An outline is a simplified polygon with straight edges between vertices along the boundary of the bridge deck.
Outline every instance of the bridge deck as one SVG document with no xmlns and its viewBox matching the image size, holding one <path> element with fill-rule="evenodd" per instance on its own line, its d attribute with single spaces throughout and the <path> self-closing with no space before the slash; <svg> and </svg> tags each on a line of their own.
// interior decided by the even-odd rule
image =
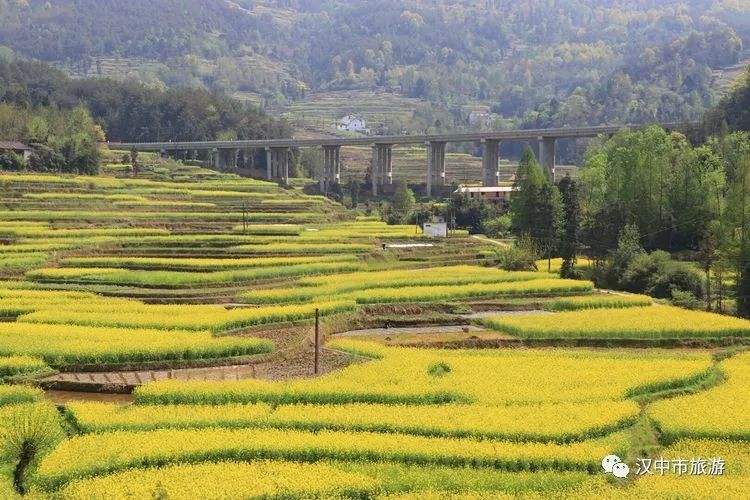
<svg viewBox="0 0 750 500">
<path fill-rule="evenodd" d="M 132 143 L 109 143 L 110 149 L 135 149 L 139 151 L 230 149 L 260 149 L 278 147 L 350 146 L 369 146 L 375 144 L 403 145 L 412 144 L 423 144 L 429 142 L 475 142 L 483 140 L 518 141 L 543 139 L 564 139 L 587 138 L 616 133 L 622 128 L 633 128 L 639 125 L 609 125 L 590 127 L 516 130 L 423 135 L 371 136 L 344 138 L 302 139 L 276 139 L 221 141 L 170 142 Z M 660 123 L 662 127 L 672 130 L 682 130 L 696 126 L 696 123 Z"/>
</svg>

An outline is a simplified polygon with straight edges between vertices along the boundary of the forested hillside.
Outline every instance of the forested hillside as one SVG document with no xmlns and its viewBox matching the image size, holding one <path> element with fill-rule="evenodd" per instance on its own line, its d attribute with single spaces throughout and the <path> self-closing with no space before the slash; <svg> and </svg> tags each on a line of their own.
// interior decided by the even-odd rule
<svg viewBox="0 0 750 500">
<path fill-rule="evenodd" d="M 21 111 L 40 108 L 69 109 L 82 105 L 102 127 L 111 141 L 130 141 L 244 139 L 289 136 L 290 130 L 283 122 L 270 118 L 261 110 L 241 103 L 228 97 L 200 89 L 181 88 L 164 90 L 147 86 L 137 82 L 119 82 L 106 79 L 72 79 L 60 71 L 55 70 L 44 64 L 23 61 L 7 62 L 0 60 L 0 102 Z M 35 139 L 20 132 L 14 135 L 0 129 L 0 137 Z"/>
<path fill-rule="evenodd" d="M 100 154 L 97 143 L 108 139 L 112 141 L 173 141 L 186 140 L 247 139 L 290 136 L 291 130 L 286 121 L 273 119 L 262 110 L 204 89 L 179 88 L 163 90 L 135 82 L 120 82 L 108 79 L 73 79 L 43 63 L 23 61 L 8 62 L 0 60 L 0 141 L 21 141 L 33 145 L 33 152 L 27 160 L 9 152 L 0 155 L 0 169 L 62 172 L 95 173 L 99 166 Z"/>
<path fill-rule="evenodd" d="M 132 77 L 157 85 L 203 87 L 239 94 L 260 103 L 282 105 L 309 97 L 310 92 L 343 89 L 383 90 L 425 100 L 450 116 L 436 125 L 431 114 L 397 126 L 452 128 L 469 125 L 466 104 L 481 104 L 494 111 L 492 125 L 553 126 L 695 118 L 716 99 L 711 87 L 717 69 L 737 63 L 743 56 L 743 41 L 750 39 L 750 4 L 739 0 L 626 1 L 594 0 L 469 0 L 458 2 L 415 0 L 262 0 L 134 0 L 126 2 L 111 0 L 0 0 L 0 45 L 19 55 L 55 63 L 75 74 Z"/>
</svg>

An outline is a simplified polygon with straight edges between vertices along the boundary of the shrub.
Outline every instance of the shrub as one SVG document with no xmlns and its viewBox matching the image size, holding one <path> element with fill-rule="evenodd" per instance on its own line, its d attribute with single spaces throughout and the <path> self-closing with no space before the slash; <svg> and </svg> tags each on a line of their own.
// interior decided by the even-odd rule
<svg viewBox="0 0 750 500">
<path fill-rule="evenodd" d="M 27 163 L 25 159 L 21 156 L 15 153 L 7 151 L 0 154 L 0 170 L 17 171 L 25 170 L 27 167 Z"/>
<path fill-rule="evenodd" d="M 29 169 L 36 172 L 62 172 L 65 168 L 65 158 L 50 147 L 40 145 L 34 148 L 29 160 Z"/>
<path fill-rule="evenodd" d="M 441 377 L 446 375 L 451 372 L 451 367 L 447 363 L 440 361 L 442 362 L 437 362 L 431 365 L 428 369 L 428 374 L 433 377 Z"/>
<path fill-rule="evenodd" d="M 677 289 L 673 289 L 671 293 L 672 297 L 671 302 L 675 306 L 693 310 L 699 310 L 704 308 L 704 303 L 693 295 L 693 293 Z"/>
<path fill-rule="evenodd" d="M 25 405 L 14 408 L 6 418 L 0 429 L 0 438 L 2 457 L 13 465 L 13 484 L 17 491 L 24 494 L 27 488 L 26 484 L 29 472 L 39 461 L 41 457 L 53 449 L 56 444 L 63 438 L 63 433 L 60 427 L 56 412 L 53 407 L 44 405 Z"/>
<path fill-rule="evenodd" d="M 492 219 L 488 221 L 484 224 L 485 234 L 490 237 L 503 237 L 509 233 L 512 222 L 510 216 L 506 214 Z"/>
<path fill-rule="evenodd" d="M 495 250 L 498 263 L 500 268 L 509 271 L 537 271 L 536 259 L 536 255 L 528 250 L 516 245 L 503 249 L 499 249 Z"/>
<path fill-rule="evenodd" d="M 663 251 L 656 251 L 650 254 L 639 254 L 633 257 L 625 269 L 620 279 L 620 288 L 636 293 L 642 293 L 659 298 L 673 298 L 673 290 L 687 292 L 698 298 L 703 297 L 703 281 L 699 271 L 684 263 L 673 261 L 668 253 Z M 684 293 L 680 297 L 685 298 Z"/>
</svg>

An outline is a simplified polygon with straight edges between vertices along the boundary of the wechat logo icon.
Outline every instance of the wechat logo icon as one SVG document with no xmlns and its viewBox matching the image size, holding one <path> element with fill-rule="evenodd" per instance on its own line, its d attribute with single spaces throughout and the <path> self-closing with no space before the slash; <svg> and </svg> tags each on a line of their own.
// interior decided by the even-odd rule
<svg viewBox="0 0 750 500">
<path fill-rule="evenodd" d="M 630 471 L 629 466 L 623 462 L 618 456 L 614 455 L 607 455 L 602 461 L 602 466 L 605 472 L 606 473 L 610 473 L 619 478 L 626 478 Z"/>
</svg>

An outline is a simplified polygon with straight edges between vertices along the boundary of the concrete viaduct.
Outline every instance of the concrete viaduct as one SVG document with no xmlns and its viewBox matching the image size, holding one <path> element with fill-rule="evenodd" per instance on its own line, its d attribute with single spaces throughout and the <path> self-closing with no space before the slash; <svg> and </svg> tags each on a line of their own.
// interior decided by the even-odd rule
<svg viewBox="0 0 750 500">
<path fill-rule="evenodd" d="M 172 155 L 178 158 L 196 157 L 197 151 L 209 151 L 215 168 L 236 167 L 239 151 L 263 149 L 266 154 L 266 179 L 288 181 L 290 148 L 315 147 L 323 149 L 323 173 L 320 181 L 322 189 L 339 182 L 341 173 L 340 152 L 342 146 L 372 146 L 371 176 L 373 194 L 377 195 L 379 188 L 392 183 L 392 150 L 394 146 L 424 144 L 427 151 L 426 171 L 428 196 L 436 188 L 445 185 L 445 145 L 450 142 L 480 142 L 483 147 L 482 178 L 484 186 L 498 186 L 499 146 L 501 142 L 521 141 L 526 142 L 539 141 L 540 164 L 550 175 L 554 172 L 557 139 L 593 138 L 602 135 L 612 135 L 623 128 L 637 128 L 639 125 L 619 125 L 572 128 L 538 129 L 440 134 L 432 135 L 371 136 L 348 138 L 302 139 L 276 139 L 221 141 L 132 143 L 110 143 L 110 149 L 133 150 L 147 152 L 160 152 L 163 156 Z M 666 130 L 688 132 L 698 125 L 693 123 L 661 123 Z"/>
</svg>

